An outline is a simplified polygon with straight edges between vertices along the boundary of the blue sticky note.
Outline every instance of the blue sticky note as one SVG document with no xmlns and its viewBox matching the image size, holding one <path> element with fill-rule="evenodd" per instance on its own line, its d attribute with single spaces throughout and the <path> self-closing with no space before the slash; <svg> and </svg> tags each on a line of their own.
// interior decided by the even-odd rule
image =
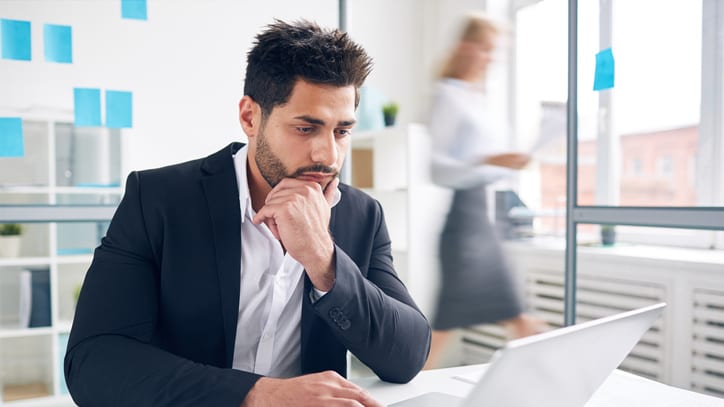
<svg viewBox="0 0 724 407">
<path fill-rule="evenodd" d="M 23 127 L 21 118 L 4 117 L 0 117 L 0 157 L 24 157 Z"/>
<path fill-rule="evenodd" d="M 2 39 L 2 58 L 5 59 L 31 61 L 31 23 L 27 21 L 0 19 L 0 35 Z"/>
<path fill-rule="evenodd" d="M 49 24 L 44 24 L 44 48 L 45 60 L 49 62 L 68 63 L 72 63 L 72 28 L 68 26 Z"/>
<path fill-rule="evenodd" d="M 74 123 L 76 127 L 97 127 L 101 126 L 101 96 L 100 89 L 94 88 L 74 88 Z"/>
<path fill-rule="evenodd" d="M 106 127 L 111 128 L 132 128 L 132 92 L 122 91 L 107 90 L 105 94 L 106 120 Z"/>
<path fill-rule="evenodd" d="M 596 65 L 593 91 L 609 89 L 614 87 L 615 71 L 615 63 L 611 47 L 596 53 Z"/>
<path fill-rule="evenodd" d="M 147 20 L 147 5 L 146 0 L 121 0 L 122 18 L 127 19 Z"/>
</svg>

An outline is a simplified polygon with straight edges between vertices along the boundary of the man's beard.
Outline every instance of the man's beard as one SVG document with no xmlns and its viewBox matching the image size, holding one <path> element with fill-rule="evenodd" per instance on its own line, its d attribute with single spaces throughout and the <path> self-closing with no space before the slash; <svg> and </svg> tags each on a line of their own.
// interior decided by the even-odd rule
<svg viewBox="0 0 724 407">
<path fill-rule="evenodd" d="M 255 161 L 263 178 L 273 189 L 283 178 L 296 178 L 309 172 L 329 174 L 334 177 L 338 176 L 338 171 L 331 167 L 319 164 L 299 168 L 290 174 L 282 162 L 271 149 L 267 142 L 262 128 L 260 129 L 257 138 Z M 326 189 L 326 184 L 321 186 Z"/>
</svg>

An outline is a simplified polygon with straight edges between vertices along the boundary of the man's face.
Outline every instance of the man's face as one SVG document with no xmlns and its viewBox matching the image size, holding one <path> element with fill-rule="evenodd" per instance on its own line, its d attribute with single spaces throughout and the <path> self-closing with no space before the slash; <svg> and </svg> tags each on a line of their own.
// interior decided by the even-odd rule
<svg viewBox="0 0 724 407">
<path fill-rule="evenodd" d="M 295 85 L 289 100 L 286 104 L 275 107 L 262 123 L 259 110 L 257 126 L 250 136 L 250 148 L 257 171 L 252 167 L 252 175 L 259 175 L 272 187 L 278 184 L 285 176 L 317 182 L 324 189 L 339 172 L 350 141 L 350 132 L 355 122 L 354 108 L 355 90 L 353 86 L 339 87 L 313 84 L 299 80 Z"/>
</svg>

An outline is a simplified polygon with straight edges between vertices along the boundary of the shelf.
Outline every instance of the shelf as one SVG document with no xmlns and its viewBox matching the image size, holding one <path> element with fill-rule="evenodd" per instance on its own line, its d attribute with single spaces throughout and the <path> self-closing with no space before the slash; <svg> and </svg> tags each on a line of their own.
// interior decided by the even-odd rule
<svg viewBox="0 0 724 407">
<path fill-rule="evenodd" d="M 352 136 L 352 146 L 356 147 L 358 143 L 373 139 L 380 137 L 392 137 L 396 134 L 403 132 L 405 132 L 406 129 L 400 126 L 390 126 L 375 130 L 369 130 L 354 132 Z"/>
<path fill-rule="evenodd" d="M 49 194 L 49 187 L 45 186 L 22 186 L 20 185 L 16 186 L 0 185 L 0 193 L 28 194 Z"/>
<path fill-rule="evenodd" d="M 71 255 L 58 255 L 55 259 L 56 264 L 67 264 L 86 263 L 90 264 L 93 258 L 92 250 L 91 248 L 91 253 L 87 254 Z"/>
<path fill-rule="evenodd" d="M 59 320 L 55 326 L 57 333 L 62 334 L 66 334 L 70 332 L 72 325 L 72 321 L 68 320 Z"/>
<path fill-rule="evenodd" d="M 29 266 L 48 265 L 52 263 L 63 264 L 77 264 L 90 263 L 93 258 L 92 249 L 89 249 L 91 253 L 76 255 L 60 255 L 53 257 L 27 257 L 5 258 L 0 258 L 0 267 L 7 266 Z"/>
<path fill-rule="evenodd" d="M 122 130 L 102 128 L 75 128 L 71 117 L 61 122 L 42 117 L 32 120 L 20 113 L 23 123 L 24 156 L 0 161 L 0 208 L 4 222 L 22 223 L 24 228 L 18 257 L 0 257 L 0 342 L 0 406 L 75 406 L 68 394 L 63 374 L 63 359 L 75 311 L 76 293 L 93 258 L 93 252 L 104 234 L 112 215 L 124 192 L 122 185 Z M 36 271 L 47 273 L 47 281 L 44 274 L 36 280 Z"/>
<path fill-rule="evenodd" d="M 11 338 L 30 337 L 37 336 L 50 335 L 54 333 L 53 328 L 51 327 L 27 328 L 4 328 L 0 327 L 0 338 Z"/>
<path fill-rule="evenodd" d="M 54 396 L 42 397 L 27 399 L 6 402 L 2 403 L 3 406 L 22 407 L 67 407 L 76 406 L 73 402 L 72 398 L 68 395 L 64 395 L 62 396 Z"/>
<path fill-rule="evenodd" d="M 52 262 L 50 257 L 17 257 L 15 258 L 0 258 L 0 267 L 5 266 L 25 266 L 48 265 Z"/>
<path fill-rule="evenodd" d="M 598 244 L 588 244 L 579 244 L 578 252 L 593 255 L 601 255 L 632 259 L 688 263 L 694 265 L 704 265 L 719 266 L 724 265 L 724 251 L 649 245 L 628 243 L 618 243 L 612 246 L 602 246 Z M 565 250 L 565 240 L 561 238 L 533 238 L 531 239 L 505 241 L 506 246 L 544 253 L 548 252 L 561 253 Z"/>
<path fill-rule="evenodd" d="M 26 186 L 20 185 L 16 186 L 0 185 L 0 193 L 27 194 L 54 194 L 52 193 L 62 194 L 122 194 L 123 190 L 119 185 L 115 184 L 108 186 L 99 185 L 97 186 L 58 186 L 54 187 L 44 186 Z"/>
</svg>

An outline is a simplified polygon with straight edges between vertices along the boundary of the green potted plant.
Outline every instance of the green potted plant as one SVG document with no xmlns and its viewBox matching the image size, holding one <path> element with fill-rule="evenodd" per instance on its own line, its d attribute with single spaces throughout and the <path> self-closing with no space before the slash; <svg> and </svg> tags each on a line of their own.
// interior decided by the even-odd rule
<svg viewBox="0 0 724 407">
<path fill-rule="evenodd" d="M 612 246 L 615 242 L 616 238 L 616 234 L 615 225 L 609 224 L 603 224 L 600 226 L 601 242 L 602 246 Z"/>
<path fill-rule="evenodd" d="M 21 224 L 9 223 L 4 224 L 0 224 L 0 257 L 19 257 L 22 229 Z"/>
<path fill-rule="evenodd" d="M 399 105 L 394 102 L 390 102 L 383 105 L 383 113 L 385 126 L 391 126 L 395 124 L 396 116 L 399 110 Z"/>
</svg>

